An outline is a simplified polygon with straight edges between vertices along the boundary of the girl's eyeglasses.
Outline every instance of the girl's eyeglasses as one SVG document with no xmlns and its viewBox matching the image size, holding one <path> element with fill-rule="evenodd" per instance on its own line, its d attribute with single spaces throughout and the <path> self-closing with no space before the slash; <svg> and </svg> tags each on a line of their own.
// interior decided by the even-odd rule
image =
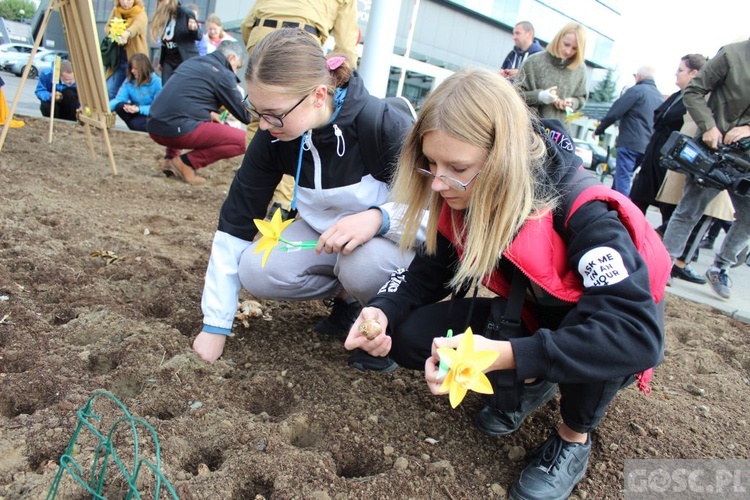
<svg viewBox="0 0 750 500">
<path fill-rule="evenodd" d="M 287 116 L 303 102 L 310 94 L 307 94 L 299 100 L 294 106 L 287 111 L 279 115 L 268 113 L 259 113 L 249 101 L 247 94 L 242 101 L 243 107 L 256 119 L 260 120 L 261 118 L 274 127 L 283 128 L 284 126 L 283 118 Z"/>
<path fill-rule="evenodd" d="M 420 168 L 415 168 L 416 172 L 425 177 L 434 178 L 440 179 L 443 183 L 456 190 L 461 191 L 465 191 L 470 184 L 475 180 L 481 171 L 479 171 L 468 181 L 464 183 L 454 178 L 444 175 L 436 175 L 426 169 Z"/>
</svg>

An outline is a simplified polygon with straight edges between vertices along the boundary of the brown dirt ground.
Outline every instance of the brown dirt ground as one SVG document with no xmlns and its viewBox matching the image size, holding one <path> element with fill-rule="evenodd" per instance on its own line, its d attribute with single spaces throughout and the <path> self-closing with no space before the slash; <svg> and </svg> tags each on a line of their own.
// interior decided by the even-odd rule
<svg viewBox="0 0 750 500">
<path fill-rule="evenodd" d="M 472 393 L 458 409 L 451 411 L 447 398 L 430 396 L 419 374 L 400 369 L 389 375 L 365 374 L 349 369 L 341 342 L 316 338 L 311 327 L 327 313 L 322 304 L 261 301 L 267 317 L 251 320 L 250 327 L 237 326 L 221 360 L 211 366 L 196 359 L 189 346 L 201 323 L 200 296 L 218 211 L 240 159 L 221 162 L 206 169 L 207 186 L 196 188 L 162 177 L 157 167 L 162 150 L 142 134 L 110 132 L 120 175 L 111 176 L 100 132 L 94 132 L 95 159 L 90 159 L 83 126 L 58 122 L 53 145 L 47 143 L 48 122 L 29 118 L 25 128 L 10 130 L 0 162 L 0 498 L 43 498 L 57 472 L 57 464 L 77 425 L 76 413 L 98 389 L 110 391 L 135 415 L 154 427 L 161 446 L 161 469 L 182 498 L 277 499 L 302 498 L 501 498 L 524 466 L 525 458 L 558 421 L 557 400 L 535 412 L 516 436 L 490 440 L 473 429 L 472 418 L 482 402 Z M 638 458 L 750 458 L 747 417 L 750 358 L 748 327 L 702 305 L 668 296 L 667 359 L 655 372 L 653 395 L 646 399 L 631 387 L 619 395 L 594 436 L 591 467 L 574 493 L 576 498 L 622 498 L 624 460 Z M 98 396 L 93 406 L 105 434 L 122 412 L 108 400 Z M 84 428 L 72 455 L 89 472 L 95 436 Z M 124 459 L 133 455 L 133 440 L 126 422 L 113 436 L 114 448 Z M 124 497 L 124 482 L 110 463 L 103 491 L 110 498 Z M 58 498 L 87 498 L 66 474 Z M 137 432 L 142 455 L 152 459 L 153 441 L 142 425 Z M 153 499 L 154 483 L 144 466 L 137 486 Z M 109 263 L 96 253 L 109 251 L 122 259 Z"/>
</svg>

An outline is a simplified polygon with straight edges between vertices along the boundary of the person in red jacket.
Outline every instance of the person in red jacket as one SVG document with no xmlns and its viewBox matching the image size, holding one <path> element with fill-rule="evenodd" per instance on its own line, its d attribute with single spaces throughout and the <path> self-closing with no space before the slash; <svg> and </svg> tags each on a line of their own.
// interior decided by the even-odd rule
<svg viewBox="0 0 750 500">
<path fill-rule="evenodd" d="M 474 421 L 481 432 L 495 437 L 517 431 L 528 414 L 560 392 L 561 423 L 535 453 L 532 460 L 509 491 L 510 498 L 567 498 L 587 470 L 592 433 L 617 393 L 636 379 L 645 393 L 647 382 L 639 374 L 661 362 L 664 344 L 662 300 L 671 262 L 655 231 L 631 201 L 603 185 L 593 185 L 577 191 L 578 178 L 589 183 L 561 122 L 539 122 L 532 118 L 513 85 L 489 69 L 461 70 L 444 81 L 426 100 L 402 150 L 393 185 L 393 201 L 408 204 L 401 218 L 404 232 L 400 244 L 402 248 L 417 247 L 417 255 L 407 269 L 398 270 L 361 312 L 344 343 L 348 349 L 361 349 L 376 357 L 388 355 L 404 368 L 423 369 L 430 392 L 442 395 L 443 375 L 437 348 L 456 347 L 463 336 L 445 337 L 448 328 L 459 334 L 471 325 L 477 351 L 498 351 L 497 360 L 485 370 L 495 391 Z M 383 332 L 371 341 L 359 329 L 361 322 L 376 319 Z M 425 246 L 416 245 L 422 208 L 429 207 Z M 494 298 L 475 297 L 479 283 L 498 296 Z M 474 298 L 461 298 L 473 288 Z"/>
</svg>

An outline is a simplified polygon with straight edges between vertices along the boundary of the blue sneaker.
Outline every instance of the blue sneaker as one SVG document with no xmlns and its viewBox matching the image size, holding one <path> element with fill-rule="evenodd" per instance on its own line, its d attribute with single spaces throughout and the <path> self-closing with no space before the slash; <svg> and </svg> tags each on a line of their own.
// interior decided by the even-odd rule
<svg viewBox="0 0 750 500">
<path fill-rule="evenodd" d="M 563 500 L 568 498 L 576 485 L 583 477 L 587 469 L 591 446 L 591 439 L 589 435 L 585 444 L 565 442 L 555 430 L 552 435 L 538 448 L 534 451 L 532 461 L 522 472 L 518 480 L 511 488 L 509 494 L 509 500 Z"/>
<path fill-rule="evenodd" d="M 731 295 L 729 288 L 731 287 L 729 277 L 724 269 L 720 269 L 719 271 L 715 271 L 710 268 L 706 272 L 706 277 L 714 293 L 725 299 L 729 299 Z"/>
</svg>

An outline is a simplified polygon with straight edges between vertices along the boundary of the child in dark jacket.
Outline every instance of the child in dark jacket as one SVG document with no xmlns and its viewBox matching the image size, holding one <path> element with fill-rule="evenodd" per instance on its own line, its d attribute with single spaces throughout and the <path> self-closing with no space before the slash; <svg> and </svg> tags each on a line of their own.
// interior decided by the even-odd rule
<svg viewBox="0 0 750 500">
<path fill-rule="evenodd" d="M 278 29 L 266 36 L 253 50 L 246 69 L 247 109 L 259 122 L 260 129 L 251 142 L 222 207 L 210 257 L 203 294 L 204 326 L 192 345 L 197 353 L 211 363 L 221 356 L 233 323 L 240 289 L 245 288 L 252 296 L 281 300 L 317 300 L 335 298 L 331 317 L 338 314 L 346 321 L 345 332 L 356 317 L 361 305 L 374 295 L 391 272 L 408 265 L 414 253 L 398 251 L 399 224 L 396 212 L 389 202 L 389 182 L 399 147 L 413 120 L 412 114 L 378 106 L 380 116 L 362 112 L 369 103 L 380 101 L 368 93 L 362 81 L 342 55 L 325 56 L 316 40 L 300 29 Z M 301 215 L 283 231 L 288 241 L 315 241 L 315 249 L 296 252 L 274 252 L 268 257 L 258 253 L 260 241 L 252 242 L 258 231 L 253 219 L 263 219 L 275 188 L 284 173 L 297 179 L 293 204 Z M 390 360 L 371 357 L 361 351 L 354 354 L 350 362 L 356 369 L 368 366 L 385 372 L 396 368 Z M 368 162 L 364 156 L 376 133 L 384 146 L 379 161 Z M 371 134 L 361 134 L 363 120 L 368 120 Z"/>
<path fill-rule="evenodd" d="M 580 160 L 574 155 L 572 142 L 560 122 L 535 123 L 515 88 L 502 77 L 488 70 L 463 70 L 449 77 L 428 97 L 402 151 L 393 186 L 393 201 L 409 204 L 402 218 L 404 232 L 400 244 L 405 250 L 416 246 L 424 206 L 429 207 L 426 242 L 407 269 L 396 272 L 362 311 L 345 342 L 347 349 L 361 349 L 375 356 L 389 355 L 402 367 L 425 370 L 425 379 L 432 394 L 442 394 L 445 377 L 438 349 L 457 347 L 465 335 L 445 336 L 448 328 L 459 334 L 471 325 L 476 351 L 491 351 L 496 360 L 485 369 L 494 392 L 475 419 L 480 432 L 493 436 L 508 435 L 518 430 L 526 416 L 560 392 L 561 425 L 553 431 L 508 493 L 511 499 L 566 499 L 587 470 L 592 433 L 617 392 L 660 361 L 664 343 L 661 299 L 669 272 L 669 258 L 651 226 L 631 201 L 599 183 L 575 192 L 577 179 L 591 174 L 579 172 Z M 358 328 L 366 319 L 380 322 L 382 333 L 370 341 Z M 462 298 L 463 292 L 481 284 L 499 296 L 494 298 Z M 645 374 L 638 385 L 647 391 Z M 442 302 L 452 292 L 458 296 Z"/>
<path fill-rule="evenodd" d="M 153 41 L 161 44 L 159 62 L 161 69 L 162 84 L 165 85 L 178 66 L 187 59 L 198 56 L 199 52 L 195 42 L 203 39 L 203 33 L 199 26 L 194 12 L 183 6 L 176 0 L 159 0 L 156 10 L 151 20 L 150 34 Z"/>
</svg>

